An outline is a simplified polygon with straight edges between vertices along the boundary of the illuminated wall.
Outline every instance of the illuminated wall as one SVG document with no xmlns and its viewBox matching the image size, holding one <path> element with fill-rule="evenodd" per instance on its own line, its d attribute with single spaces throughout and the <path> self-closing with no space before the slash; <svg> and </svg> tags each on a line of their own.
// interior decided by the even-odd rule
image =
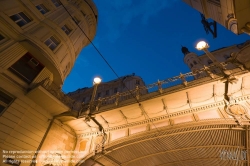
<svg viewBox="0 0 250 166">
<path fill-rule="evenodd" d="M 94 3 L 90 0 L 72 0 L 68 1 L 64 0 L 0 0 L 0 86 L 0 161 L 3 157 L 2 153 L 4 149 L 7 157 L 21 161 L 22 158 L 17 158 L 17 156 L 11 156 L 9 151 L 16 151 L 25 150 L 30 152 L 30 156 L 34 155 L 36 150 L 40 148 L 50 125 L 51 119 L 56 115 L 70 110 L 69 106 L 60 98 L 61 92 L 61 87 L 65 79 L 70 72 L 80 52 L 89 42 L 87 38 L 80 29 L 81 27 L 92 41 L 96 33 L 97 19 L 97 11 Z M 22 156 L 27 162 L 32 157 Z M 30 165 L 24 161 L 20 165 Z M 56 129 L 52 124 L 52 132 Z"/>
</svg>

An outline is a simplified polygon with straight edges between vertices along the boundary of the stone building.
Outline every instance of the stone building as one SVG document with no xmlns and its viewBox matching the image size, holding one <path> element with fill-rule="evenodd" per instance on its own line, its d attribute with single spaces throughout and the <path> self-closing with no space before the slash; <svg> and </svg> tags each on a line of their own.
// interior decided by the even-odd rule
<svg viewBox="0 0 250 166">
<path fill-rule="evenodd" d="M 29 161 L 35 155 L 35 151 L 42 150 L 73 150 L 75 146 L 76 135 L 69 127 L 61 125 L 58 120 L 53 120 L 53 116 L 71 110 L 72 100 L 66 97 L 60 90 L 65 79 L 70 72 L 82 48 L 90 42 L 85 35 L 86 34 L 91 40 L 95 37 L 97 22 L 97 11 L 94 3 L 90 0 L 81 1 L 77 0 L 1 0 L 0 3 L 0 102 L 0 149 L 1 153 L 0 158 L 1 162 L 0 165 L 6 165 L 16 160 L 18 164 L 20 160 L 22 165 L 30 165 Z M 27 156 L 21 156 L 20 150 L 27 151 Z M 7 151 L 17 151 L 16 156 Z M 2 154 L 3 150 L 7 153 Z M 5 160 L 6 164 L 1 161 Z"/>
<path fill-rule="evenodd" d="M 250 153 L 250 132 L 249 128 L 250 116 L 250 45 L 248 41 L 238 45 L 211 51 L 219 62 L 211 62 L 207 55 L 198 56 L 184 47 L 182 51 L 184 55 L 184 62 L 190 67 L 191 71 L 180 75 L 153 83 L 149 85 L 145 85 L 140 77 L 132 75 L 101 84 L 95 100 L 88 103 L 92 88 L 81 89 L 87 93 L 83 104 L 83 97 L 78 97 L 78 91 L 72 93 L 76 100 L 61 92 L 61 85 L 70 71 L 80 50 L 89 43 L 82 31 L 83 30 L 92 41 L 96 31 L 97 19 L 97 10 L 91 0 L 30 0 L 1 0 L 0 5 L 0 137 L 0 155 L 1 165 L 39 165 L 46 166 L 71 165 L 86 166 L 95 165 L 118 166 L 122 165 L 133 166 L 143 165 L 144 166 L 160 165 L 177 166 L 206 166 L 249 165 Z M 123 85 L 127 86 L 129 91 L 122 89 Z"/>
<path fill-rule="evenodd" d="M 249 0 L 182 0 L 189 5 L 193 8 L 197 10 L 201 13 L 204 14 L 205 18 L 210 18 L 212 19 L 223 26 L 227 29 L 238 35 L 243 33 L 250 34 L 250 17 L 249 19 L 250 11 L 250 4 Z"/>
<path fill-rule="evenodd" d="M 242 48 L 247 46 L 250 44 L 250 40 L 247 41 L 239 44 L 238 44 L 227 47 L 220 48 L 211 52 L 218 62 L 221 63 L 229 61 L 237 58 L 239 62 L 238 64 L 239 66 L 240 64 L 239 63 L 244 63 L 244 64 L 248 69 L 250 66 L 250 57 L 249 57 L 247 52 L 243 50 L 244 51 L 241 50 Z M 195 73 L 198 69 L 199 70 L 205 66 L 213 65 L 215 63 L 205 54 L 199 56 L 195 53 L 191 52 L 189 52 L 188 48 L 184 47 L 182 47 L 182 52 L 184 55 L 184 62 L 187 64 L 191 71 Z M 219 69 L 213 68 L 211 68 L 211 72 L 215 74 L 219 72 Z M 204 76 L 199 73 L 197 73 L 196 78 L 198 78 Z M 227 68 L 234 68 L 234 66 L 232 64 L 231 66 L 227 66 Z"/>
<path fill-rule="evenodd" d="M 134 72 L 132 75 L 128 75 L 121 77 L 117 79 L 106 82 L 103 82 L 99 85 L 98 86 L 95 98 L 95 100 L 111 96 L 113 96 L 120 93 L 125 92 L 129 90 L 133 90 L 137 87 L 145 86 L 145 84 L 142 78 L 138 76 L 135 76 Z M 68 95 L 69 96 L 73 99 L 77 101 L 85 103 L 89 103 L 89 102 L 91 99 L 93 91 L 93 87 L 89 88 L 85 87 L 72 92 L 69 92 Z M 141 90 L 140 91 L 141 96 L 142 95 L 147 93 L 147 90 L 145 89 Z"/>
</svg>

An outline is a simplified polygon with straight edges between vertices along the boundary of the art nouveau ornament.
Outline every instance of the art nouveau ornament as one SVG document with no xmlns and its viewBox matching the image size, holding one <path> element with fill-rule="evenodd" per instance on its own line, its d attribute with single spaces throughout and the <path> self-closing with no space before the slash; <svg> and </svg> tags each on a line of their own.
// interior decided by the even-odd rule
<svg viewBox="0 0 250 166">
<path fill-rule="evenodd" d="M 225 111 L 226 109 L 226 113 L 234 117 L 238 125 L 242 125 L 242 120 L 248 120 L 246 119 L 250 120 L 249 117 L 246 107 L 241 104 L 235 99 L 233 98 L 235 97 L 230 97 L 229 102 L 225 100 L 226 106 Z"/>
</svg>

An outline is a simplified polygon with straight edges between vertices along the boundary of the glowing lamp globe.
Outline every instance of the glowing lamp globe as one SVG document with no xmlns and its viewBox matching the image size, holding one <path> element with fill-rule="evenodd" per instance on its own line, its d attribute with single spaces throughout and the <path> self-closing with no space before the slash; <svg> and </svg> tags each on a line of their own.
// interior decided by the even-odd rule
<svg viewBox="0 0 250 166">
<path fill-rule="evenodd" d="M 94 80 L 94 82 L 92 83 L 96 84 L 100 84 L 101 82 L 101 78 L 99 77 L 95 77 Z"/>
<path fill-rule="evenodd" d="M 203 50 L 209 48 L 209 46 L 205 41 L 201 41 L 197 43 L 199 44 L 196 45 L 196 49 L 201 50 Z"/>
</svg>

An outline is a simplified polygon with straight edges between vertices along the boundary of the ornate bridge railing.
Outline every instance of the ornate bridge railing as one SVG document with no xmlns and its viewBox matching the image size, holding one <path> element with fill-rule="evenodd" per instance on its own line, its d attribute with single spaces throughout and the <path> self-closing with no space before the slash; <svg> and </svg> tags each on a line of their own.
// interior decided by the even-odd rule
<svg viewBox="0 0 250 166">
<path fill-rule="evenodd" d="M 202 68 L 193 72 L 189 72 L 184 74 L 180 73 L 180 75 L 162 80 L 145 86 L 137 86 L 136 89 L 131 90 L 115 94 L 115 95 L 103 98 L 99 98 L 92 103 L 82 103 L 74 100 L 65 94 L 61 89 L 61 88 L 50 82 L 46 79 L 38 84 L 45 88 L 49 92 L 59 100 L 69 107 L 72 110 L 77 111 L 86 110 L 90 108 L 98 110 L 102 106 L 113 104 L 118 105 L 120 101 L 128 100 L 133 98 L 138 101 L 143 95 L 149 94 L 155 92 L 163 93 L 164 89 L 165 89 L 179 85 L 187 86 L 188 82 L 205 77 L 209 77 L 213 78 L 217 75 L 218 76 L 223 76 L 230 75 L 232 70 L 240 67 L 242 71 L 245 68 L 240 64 L 228 62 L 228 63 L 213 64 L 209 66 L 205 66 Z M 145 91 L 149 93 L 145 94 Z"/>
<path fill-rule="evenodd" d="M 147 94 L 143 93 L 145 90 L 150 93 L 155 92 L 157 92 L 162 93 L 164 89 L 165 89 L 179 85 L 187 86 L 189 81 L 190 82 L 195 80 L 206 77 L 211 77 L 212 79 L 217 76 L 227 76 L 231 74 L 233 69 L 239 68 L 244 71 L 244 67 L 241 64 L 229 62 L 226 63 L 224 62 L 217 64 L 213 64 L 209 66 L 204 66 L 204 68 L 202 68 L 193 72 L 189 72 L 184 74 L 180 73 L 180 75 L 155 82 L 155 83 L 144 86 L 140 86 L 135 89 L 120 93 L 118 93 L 115 95 L 103 98 L 99 98 L 98 100 L 94 101 L 93 105 L 97 106 L 98 109 L 102 106 L 108 105 L 110 104 L 114 104 L 118 105 L 120 101 L 122 101 L 134 98 L 136 100 L 137 98 L 137 100 L 144 95 L 146 95 Z M 87 104 L 89 103 L 84 103 Z"/>
</svg>

